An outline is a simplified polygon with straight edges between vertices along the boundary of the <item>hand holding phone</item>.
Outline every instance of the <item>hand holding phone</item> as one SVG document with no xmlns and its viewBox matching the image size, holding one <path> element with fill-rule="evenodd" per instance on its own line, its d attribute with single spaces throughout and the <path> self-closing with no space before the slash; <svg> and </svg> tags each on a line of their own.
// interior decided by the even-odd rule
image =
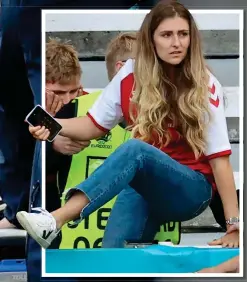
<svg viewBox="0 0 247 282">
<path fill-rule="evenodd" d="M 42 127 L 40 126 L 32 127 L 34 126 L 29 125 L 29 131 L 35 139 L 42 141 L 48 141 L 48 138 L 50 134 L 50 131 L 43 126 Z"/>
<path fill-rule="evenodd" d="M 27 116 L 25 120 L 32 126 L 29 129 L 30 133 L 37 139 L 45 141 L 46 140 L 50 142 L 52 142 L 59 133 L 61 131 L 62 127 L 52 116 L 39 105 L 37 105 Z"/>
</svg>

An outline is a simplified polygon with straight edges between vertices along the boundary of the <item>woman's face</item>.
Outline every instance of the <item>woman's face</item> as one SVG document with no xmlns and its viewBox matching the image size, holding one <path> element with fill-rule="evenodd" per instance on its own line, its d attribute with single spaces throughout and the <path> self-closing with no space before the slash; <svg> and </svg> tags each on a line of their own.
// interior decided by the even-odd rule
<svg viewBox="0 0 247 282">
<path fill-rule="evenodd" d="M 176 17 L 163 20 L 159 25 L 155 31 L 153 37 L 155 47 L 158 57 L 163 61 L 172 65 L 176 65 L 182 62 L 185 57 L 186 57 L 187 53 L 190 43 L 190 33 L 189 26 L 188 22 L 184 19 L 180 17 L 176 16 Z"/>
</svg>

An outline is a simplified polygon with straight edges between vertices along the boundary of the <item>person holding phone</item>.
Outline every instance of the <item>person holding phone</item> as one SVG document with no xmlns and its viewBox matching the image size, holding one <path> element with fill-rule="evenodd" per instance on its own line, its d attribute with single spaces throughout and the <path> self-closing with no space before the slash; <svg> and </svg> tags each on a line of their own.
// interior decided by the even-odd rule
<svg viewBox="0 0 247 282">
<path fill-rule="evenodd" d="M 239 212 L 233 174 L 229 159 L 231 152 L 224 111 L 222 87 L 216 78 L 206 67 L 202 51 L 199 33 L 192 15 L 182 4 L 172 1 L 169 5 L 161 1 L 146 15 L 138 34 L 136 59 L 127 61 L 118 73 L 104 90 L 100 97 L 89 111 L 87 116 L 59 121 L 62 126 L 61 135 L 82 140 L 90 140 L 103 135 L 125 118 L 134 138 L 121 145 L 87 180 L 68 191 L 65 206 L 51 213 L 40 209 L 38 213 L 19 212 L 17 216 L 20 223 L 27 231 L 42 247 L 47 248 L 57 235 L 64 224 L 72 220 L 78 222 L 118 194 L 128 185 L 142 196 L 148 204 L 153 214 L 165 221 L 184 221 L 196 217 L 208 207 L 217 190 L 222 200 L 227 228 L 239 221 Z M 235 231 L 225 246 L 239 246 L 239 233 Z M 33 136 L 37 138 L 43 133 L 33 128 Z M 49 238 L 43 238 L 43 232 L 49 233 Z"/>
</svg>

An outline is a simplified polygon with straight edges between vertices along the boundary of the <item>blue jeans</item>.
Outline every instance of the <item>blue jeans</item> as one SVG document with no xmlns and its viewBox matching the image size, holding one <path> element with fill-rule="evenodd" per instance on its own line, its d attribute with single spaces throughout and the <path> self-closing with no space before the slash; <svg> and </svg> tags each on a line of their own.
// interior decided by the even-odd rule
<svg viewBox="0 0 247 282">
<path fill-rule="evenodd" d="M 212 196 L 212 189 L 211 185 L 207 180 L 204 175 L 187 167 L 179 163 L 160 150 L 146 143 L 136 139 L 131 139 L 122 145 L 110 156 L 105 161 L 90 177 L 76 187 L 69 190 L 66 196 L 66 201 L 70 198 L 76 190 L 82 191 L 89 198 L 89 204 L 82 210 L 80 219 L 75 220 L 77 223 L 113 198 L 129 186 L 142 196 L 143 201 L 137 200 L 138 208 L 134 208 L 133 204 L 127 194 L 125 201 L 126 208 L 123 212 L 132 215 L 128 222 L 124 222 L 116 219 L 113 230 L 114 235 L 117 229 L 124 232 L 127 227 L 130 237 L 143 233 L 143 226 L 146 222 L 142 223 L 144 215 L 147 219 L 147 210 L 154 216 L 159 223 L 171 221 L 185 221 L 194 218 L 204 211 L 210 203 Z M 142 207 L 144 200 L 147 204 L 147 209 Z M 131 235 L 132 229 L 137 229 L 136 234 Z M 136 228 L 132 226 L 139 223 L 140 226 Z M 122 223 L 122 226 L 117 226 Z M 131 205 L 130 209 L 127 207 Z"/>
<path fill-rule="evenodd" d="M 144 200 L 142 196 L 130 187 L 121 191 L 116 200 L 113 207 L 108 220 L 104 234 L 102 245 L 103 248 L 119 248 L 124 247 L 124 240 L 136 241 L 151 242 L 154 238 L 156 234 L 160 229 L 160 225 L 164 223 L 158 218 L 156 216 L 149 208 L 148 202 Z"/>
</svg>

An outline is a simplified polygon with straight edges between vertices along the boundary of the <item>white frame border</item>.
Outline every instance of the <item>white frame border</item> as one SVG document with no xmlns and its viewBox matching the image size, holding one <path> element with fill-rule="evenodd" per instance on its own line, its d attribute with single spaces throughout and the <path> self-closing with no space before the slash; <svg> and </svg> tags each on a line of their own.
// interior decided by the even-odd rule
<svg viewBox="0 0 247 282">
<path fill-rule="evenodd" d="M 183 273 L 135 273 L 72 273 L 68 274 L 62 273 L 46 273 L 45 268 L 46 257 L 45 256 L 45 250 L 42 248 L 42 277 L 205 277 L 243 277 L 243 232 L 240 232 L 240 272 L 235 274 L 209 274 L 189 273 L 191 274 Z M 240 125 L 240 156 L 239 160 L 240 164 L 239 169 L 240 185 L 244 183 L 243 168 L 243 122 L 244 112 L 243 105 L 244 107 L 243 95 L 244 91 L 243 82 L 244 84 L 243 75 L 243 55 L 244 57 L 243 49 L 244 37 L 243 39 L 244 21 L 244 10 L 190 10 L 191 13 L 196 14 L 238 14 L 239 16 L 239 72 L 240 77 L 239 82 L 240 92 L 239 103 L 240 115 L 239 113 Z M 147 13 L 149 10 L 72 10 L 42 10 L 42 93 L 45 93 L 45 45 L 46 23 L 45 19 L 47 14 L 60 14 L 73 13 L 78 14 L 101 13 Z M 46 178 L 45 173 L 46 169 L 45 168 L 45 142 L 42 142 L 42 207 L 44 207 L 45 199 L 45 182 Z M 240 218 L 243 219 L 243 186 L 240 189 L 240 199 L 242 200 L 240 204 Z M 42 95 L 42 106 L 45 107 L 45 95 Z M 240 223 L 240 229 L 243 230 L 243 220 Z"/>
</svg>

